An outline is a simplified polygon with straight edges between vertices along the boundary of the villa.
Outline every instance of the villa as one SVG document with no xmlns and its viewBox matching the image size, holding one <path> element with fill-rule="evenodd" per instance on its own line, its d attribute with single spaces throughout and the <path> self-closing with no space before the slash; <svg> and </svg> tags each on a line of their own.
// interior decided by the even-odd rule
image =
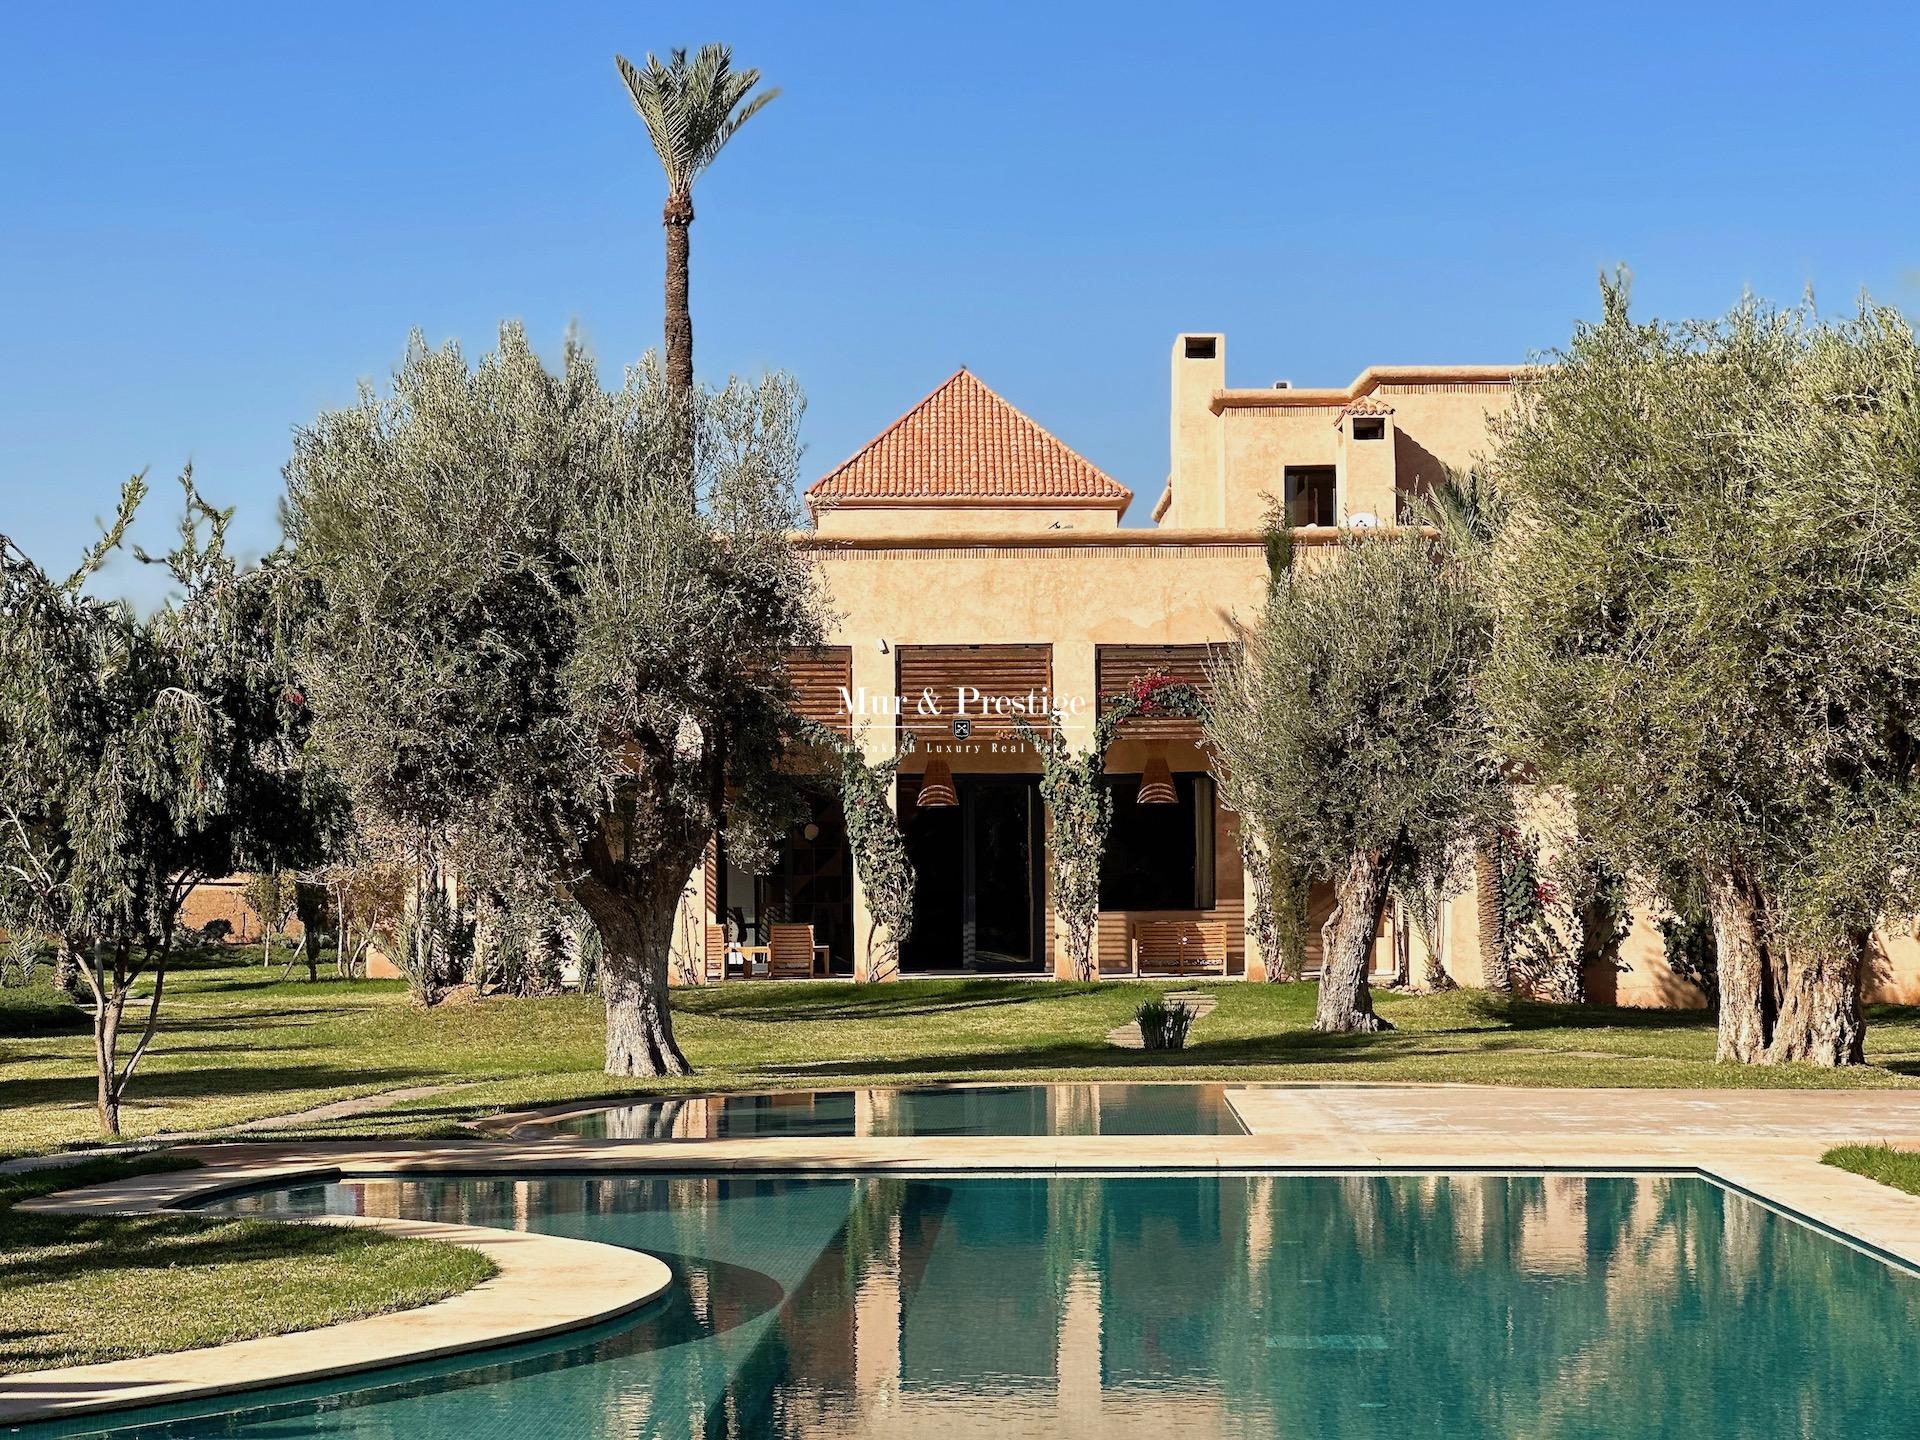
<svg viewBox="0 0 1920 1440">
<path fill-rule="evenodd" d="M 1037 756 L 1015 729 L 1060 724 L 1068 747 L 1084 752 L 1107 702 L 1147 677 L 1171 677 L 1207 690 L 1210 660 L 1260 608 L 1266 587 L 1268 519 L 1282 512 L 1310 563 L 1348 532 L 1398 523 L 1448 469 L 1466 469 L 1490 447 L 1490 424 L 1508 404 L 1519 366 L 1370 366 L 1345 387 L 1227 387 L 1224 334 L 1181 333 L 1171 347 L 1169 474 L 1144 527 L 1121 524 L 1136 496 L 963 367 L 804 493 L 813 526 L 798 539 L 817 558 L 833 620 L 827 644 L 791 658 L 798 710 L 856 743 L 869 762 L 900 758 L 893 800 L 916 874 L 915 927 L 892 969 L 875 965 L 873 922 L 835 788 L 824 783 L 764 874 L 731 863 L 724 842 L 712 843 L 681 899 L 669 976 L 676 985 L 737 977 L 894 979 L 901 975 L 1072 975 L 1049 893 L 1047 823 Z M 1249 926 L 1239 819 L 1218 796 L 1198 721 L 1161 716 L 1126 720 L 1104 759 L 1115 806 L 1101 877 L 1096 949 L 1101 974 L 1261 978 L 1265 963 Z M 1699 1008 L 1707 997 L 1669 964 L 1658 916 L 1638 906 L 1613 963 L 1588 964 L 1586 998 L 1599 1003 Z M 1888 924 L 1873 935 L 1865 997 L 1873 1002 L 1920 1004 L 1920 932 Z M 1480 899 L 1470 879 L 1442 908 L 1440 965 L 1458 984 L 1482 984 Z M 182 915 L 192 928 L 223 920 L 233 940 L 256 944 L 259 926 L 235 877 L 195 888 Z M 1390 904 L 1374 946 L 1373 977 L 1423 976 L 1428 956 L 1416 928 Z M 1315 974 L 1332 889 L 1318 884 L 1310 900 L 1305 969 Z M 776 955 L 777 927 L 804 938 Z M 400 973 L 375 951 L 369 974 Z"/>
<path fill-rule="evenodd" d="M 1485 446 L 1489 420 L 1508 402 L 1513 366 L 1372 366 L 1343 388 L 1228 388 L 1224 334 L 1180 334 L 1171 350 L 1170 467 L 1147 528 L 1121 526 L 1134 495 L 964 368 L 805 492 L 814 527 L 803 542 L 816 553 L 836 618 L 830 644 L 794 664 L 801 711 L 855 739 L 871 761 L 894 756 L 910 734 L 915 744 L 900 766 L 896 802 L 917 874 L 916 929 L 899 956 L 903 973 L 1069 974 L 1049 901 L 1038 757 L 1015 734 L 1016 717 L 1041 725 L 1056 710 L 1069 746 L 1085 749 L 1101 706 L 1144 676 L 1165 675 L 1206 687 L 1209 655 L 1258 611 L 1268 577 L 1263 535 L 1270 512 L 1282 506 L 1300 545 L 1330 546 L 1344 529 L 1394 524 L 1447 467 L 1466 467 Z M 1125 722 L 1105 761 L 1116 805 L 1102 878 L 1098 949 L 1102 972 L 1132 972 L 1139 938 L 1157 924 L 1179 923 L 1208 974 L 1259 975 L 1262 959 L 1247 934 L 1238 818 L 1217 797 L 1197 721 L 1146 717 Z M 823 790 L 811 818 L 788 838 L 771 873 L 745 873 L 716 847 L 688 890 L 676 943 L 683 977 L 710 973 L 715 936 L 764 947 L 775 921 L 811 924 L 820 972 L 868 977 L 870 922 L 836 798 Z M 1477 925 L 1471 901 L 1450 906 L 1446 962 L 1465 978 L 1478 977 Z M 1376 945 L 1377 969 L 1393 968 L 1392 926 Z M 1310 964 L 1331 893 L 1315 897 Z"/>
<path fill-rule="evenodd" d="M 1085 749 L 1101 706 L 1144 676 L 1169 676 L 1206 687 L 1209 655 L 1259 610 L 1266 582 L 1265 523 L 1282 506 L 1298 546 L 1333 546 L 1342 531 L 1394 524 L 1448 468 L 1465 469 L 1488 448 L 1490 422 L 1509 403 L 1515 365 L 1370 366 L 1344 388 L 1228 387 L 1224 334 L 1182 333 L 1170 350 L 1170 470 L 1146 528 L 1121 525 L 1135 496 L 964 368 L 804 492 L 814 525 L 801 542 L 816 553 L 836 620 L 829 644 L 793 663 L 802 713 L 855 739 L 871 762 L 896 755 L 910 734 L 894 797 L 917 877 L 915 932 L 899 954 L 900 973 L 1071 975 L 1049 899 L 1039 760 L 1013 728 L 1057 710 L 1069 746 Z M 1259 977 L 1263 960 L 1246 926 L 1246 889 L 1237 817 L 1219 801 L 1196 721 L 1146 717 L 1125 722 L 1105 759 L 1115 810 L 1102 877 L 1097 949 L 1102 974 L 1188 973 Z M 675 939 L 676 981 L 741 974 L 873 976 L 869 915 L 836 796 L 823 788 L 808 821 L 787 837 L 769 874 L 745 872 L 713 846 L 685 895 Z M 1600 1003 L 1698 1007 L 1706 997 L 1668 965 L 1656 916 L 1637 909 L 1619 961 L 1588 966 L 1587 995 Z M 1868 998 L 1905 1004 L 1920 1000 L 1920 943 L 1903 930 L 1877 934 Z M 1458 983 L 1481 984 L 1479 903 L 1471 887 L 1444 905 L 1441 964 Z M 1375 945 L 1374 975 L 1422 974 L 1425 947 L 1390 907 Z M 782 971 L 767 964 L 771 926 L 782 921 L 812 926 L 813 963 Z M 1310 908 L 1307 964 L 1313 972 L 1332 891 L 1318 886 Z"/>
</svg>

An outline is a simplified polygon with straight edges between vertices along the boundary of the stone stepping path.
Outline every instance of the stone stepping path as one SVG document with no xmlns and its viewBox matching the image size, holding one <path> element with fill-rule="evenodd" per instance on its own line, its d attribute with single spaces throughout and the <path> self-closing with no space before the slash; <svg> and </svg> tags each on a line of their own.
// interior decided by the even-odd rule
<svg viewBox="0 0 1920 1440">
<path fill-rule="evenodd" d="M 321 1123 L 379 1112 L 401 1103 L 448 1092 L 475 1082 L 457 1082 L 399 1088 L 327 1103 L 297 1112 L 263 1117 L 200 1133 L 213 1136 L 251 1133 Z"/>
</svg>

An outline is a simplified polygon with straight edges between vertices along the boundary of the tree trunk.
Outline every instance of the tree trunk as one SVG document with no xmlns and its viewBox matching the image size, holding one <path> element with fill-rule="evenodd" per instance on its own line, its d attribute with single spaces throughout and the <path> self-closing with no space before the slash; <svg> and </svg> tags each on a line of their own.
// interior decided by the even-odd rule
<svg viewBox="0 0 1920 1440">
<path fill-rule="evenodd" d="M 1490 833 L 1476 838 L 1474 849 L 1475 885 L 1483 987 L 1490 991 L 1510 996 L 1513 988 L 1505 922 L 1504 896 L 1497 834 Z"/>
<path fill-rule="evenodd" d="M 1369 961 L 1388 891 L 1392 871 L 1386 854 L 1362 851 L 1351 856 L 1337 882 L 1335 906 L 1322 930 L 1323 956 L 1314 1029 L 1328 1033 L 1370 1033 L 1393 1028 L 1373 1011 L 1367 980 Z"/>
<path fill-rule="evenodd" d="M 695 216 L 690 194 L 670 195 L 663 210 L 666 258 L 664 320 L 667 390 L 672 412 L 674 459 L 691 499 L 694 482 L 692 415 L 694 394 L 693 333 L 689 302 L 690 274 L 690 226 Z"/>
<path fill-rule="evenodd" d="M 666 257 L 664 330 L 667 380 L 670 392 L 679 399 L 690 398 L 694 389 L 693 334 L 689 302 L 690 261 L 689 228 L 695 217 L 690 195 L 670 195 L 662 212 L 666 236 Z"/>
<path fill-rule="evenodd" d="M 1405 907 L 1393 901 L 1390 896 L 1388 904 L 1391 914 L 1389 930 L 1389 942 L 1392 948 L 1393 972 L 1390 988 L 1401 991 L 1411 990 L 1411 920 L 1405 912 Z"/>
<path fill-rule="evenodd" d="M 1265 847 L 1257 840 L 1251 819 L 1242 817 L 1241 850 L 1248 902 L 1247 929 L 1261 957 L 1262 979 L 1275 983 L 1283 978 L 1285 965 L 1280 952 L 1279 927 L 1276 923 L 1273 864 Z"/>
<path fill-rule="evenodd" d="M 595 924 L 601 939 L 600 985 L 606 1013 L 605 1072 L 612 1075 L 651 1077 L 692 1075 L 693 1070 L 674 1039 L 668 987 L 668 965 L 674 917 L 681 888 L 663 884 L 650 887 L 651 893 L 630 894 L 591 875 L 575 883 L 574 893 Z"/>
<path fill-rule="evenodd" d="M 297 878 L 293 880 L 295 909 L 302 926 L 302 945 L 307 966 L 309 983 L 317 983 L 320 945 L 329 927 L 334 931 L 333 938 L 337 950 L 343 943 L 337 916 L 333 918 L 330 926 L 327 911 L 329 891 L 323 883 Z"/>
<path fill-rule="evenodd" d="M 79 963 L 93 997 L 93 1034 L 96 1064 L 96 1110 L 103 1137 L 116 1140 L 121 1135 L 121 1100 L 126 1088 L 154 1038 L 167 971 L 168 954 L 164 942 L 157 954 L 151 945 L 145 952 L 144 963 L 152 966 L 153 986 L 142 1031 L 124 1068 L 118 1064 L 118 1046 L 126 1001 L 143 967 L 130 965 L 130 951 L 123 947 L 114 950 L 110 969 L 98 945 L 90 947 L 90 958 Z"/>
<path fill-rule="evenodd" d="M 1750 883 L 1737 874 L 1713 877 L 1707 891 L 1716 944 L 1719 1003 L 1717 1060 L 1741 1063 L 1767 1063 L 1774 1016 L 1774 1004 L 1761 907 Z"/>
<path fill-rule="evenodd" d="M 118 1033 L 124 1009 L 126 990 L 116 979 L 110 989 L 99 992 L 94 1013 L 94 1033 L 96 1056 L 96 1108 L 102 1137 L 117 1139 L 120 1135 L 120 1097 L 117 1068 Z"/>
<path fill-rule="evenodd" d="M 406 894 L 401 936 L 403 958 L 397 957 L 407 977 L 414 1000 L 425 1008 L 438 1004 L 451 980 L 451 963 L 448 942 L 450 927 L 448 883 L 441 866 L 437 845 L 432 839 L 423 837 L 416 852 L 411 883 Z"/>
<path fill-rule="evenodd" d="M 1424 951 L 1423 984 L 1428 993 L 1443 993 L 1457 988 L 1456 983 L 1446 970 L 1444 960 L 1445 937 L 1442 908 L 1444 904 L 1437 889 L 1422 885 L 1413 893 L 1409 907 L 1413 916 L 1415 934 L 1421 939 Z"/>
<path fill-rule="evenodd" d="M 60 993 L 77 997 L 79 982 L 79 965 L 70 942 L 64 937 L 59 940 L 52 977 L 53 987 Z"/>
<path fill-rule="evenodd" d="M 1854 935 L 1829 948 L 1792 947 L 1786 957 L 1788 979 L 1780 994 L 1779 1013 L 1767 1057 L 1772 1063 L 1803 1062 L 1827 1068 L 1864 1064 L 1864 1021 L 1860 995 L 1866 936 Z"/>
</svg>

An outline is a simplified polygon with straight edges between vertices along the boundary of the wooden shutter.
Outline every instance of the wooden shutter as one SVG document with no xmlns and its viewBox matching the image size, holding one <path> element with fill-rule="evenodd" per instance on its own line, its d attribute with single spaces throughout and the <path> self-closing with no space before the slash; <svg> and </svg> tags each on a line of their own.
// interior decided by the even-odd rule
<svg viewBox="0 0 1920 1440">
<path fill-rule="evenodd" d="M 1201 643 L 1173 645 L 1102 645 L 1097 648 L 1097 686 L 1103 713 L 1110 698 L 1129 690 L 1135 681 L 1148 675 L 1167 675 L 1193 685 L 1203 696 L 1212 699 L 1207 667 L 1211 653 L 1225 647 Z M 1203 735 L 1199 721 L 1177 717 L 1131 718 L 1120 726 L 1117 736 L 1134 739 L 1175 740 L 1198 744 Z"/>
<path fill-rule="evenodd" d="M 897 651 L 898 692 L 902 699 L 901 729 L 925 741 L 953 739 L 960 690 L 976 691 L 983 696 L 1036 704 L 1044 713 L 1022 717 L 1037 732 L 1052 728 L 1046 712 L 1051 706 L 1051 645 L 982 644 L 978 645 L 901 645 Z M 1013 735 L 1013 716 L 992 714 L 969 694 L 964 718 L 971 721 L 974 737 L 1003 737 Z M 922 713 L 922 696 L 929 696 L 938 713 Z"/>
<path fill-rule="evenodd" d="M 795 694 L 794 703 L 796 712 L 803 717 L 828 727 L 850 738 L 852 732 L 851 719 L 842 700 L 842 691 L 851 691 L 851 646 L 821 646 L 792 651 L 788 657 L 789 673 Z"/>
</svg>

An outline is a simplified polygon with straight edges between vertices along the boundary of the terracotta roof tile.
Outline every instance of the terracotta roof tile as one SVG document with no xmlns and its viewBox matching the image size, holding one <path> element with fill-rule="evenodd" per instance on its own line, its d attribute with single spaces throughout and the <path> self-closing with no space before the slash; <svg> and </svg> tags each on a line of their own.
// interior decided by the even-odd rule
<svg viewBox="0 0 1920 1440">
<path fill-rule="evenodd" d="M 1385 400 L 1370 395 L 1361 397 L 1348 403 L 1341 408 L 1333 424 L 1337 426 L 1350 416 L 1386 416 L 1394 414 L 1394 407 Z"/>
<path fill-rule="evenodd" d="M 974 502 L 1057 503 L 1125 509 L 1132 492 L 1107 476 L 963 368 L 840 466 L 815 483 L 805 492 L 808 504 L 818 510 L 839 505 L 922 503 L 932 505 Z"/>
</svg>

